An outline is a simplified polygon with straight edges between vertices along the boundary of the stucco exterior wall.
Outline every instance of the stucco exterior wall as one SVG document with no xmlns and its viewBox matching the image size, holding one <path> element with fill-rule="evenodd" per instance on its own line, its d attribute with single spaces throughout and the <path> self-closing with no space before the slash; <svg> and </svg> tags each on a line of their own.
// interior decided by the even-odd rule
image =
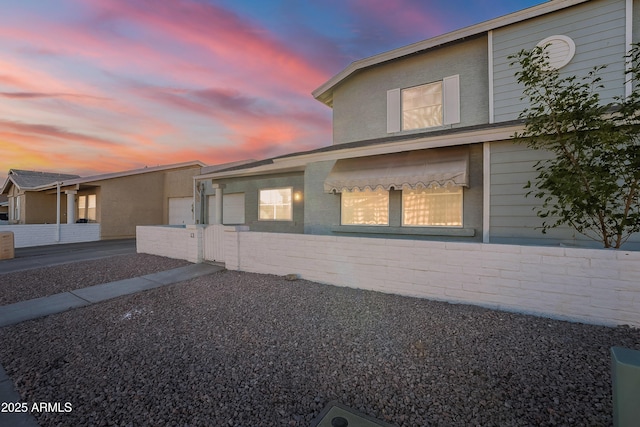
<svg viewBox="0 0 640 427">
<path fill-rule="evenodd" d="M 135 236 L 135 225 L 154 225 L 163 223 L 165 206 L 163 202 L 164 186 L 164 177 L 162 172 L 153 172 L 120 178 L 92 182 L 92 185 L 100 186 L 100 220 L 103 239 L 123 238 Z"/>
<path fill-rule="evenodd" d="M 44 192 L 40 192 L 26 191 L 22 203 L 24 206 L 23 215 L 24 223 L 29 224 L 35 224 L 56 223 L 56 194 L 51 195 Z M 65 211 L 64 222 L 66 222 L 66 209 Z M 66 197 L 63 198 L 66 204 Z"/>
<path fill-rule="evenodd" d="M 488 57 L 486 36 L 479 36 L 459 43 L 379 65 L 360 71 L 340 84 L 334 91 L 333 104 L 333 143 L 337 144 L 433 130 L 443 130 L 443 126 L 415 131 L 406 131 L 393 134 L 387 134 L 387 90 L 405 88 L 441 80 L 445 77 L 460 74 L 460 87 L 461 123 L 449 126 L 453 128 L 488 123 Z"/>
</svg>

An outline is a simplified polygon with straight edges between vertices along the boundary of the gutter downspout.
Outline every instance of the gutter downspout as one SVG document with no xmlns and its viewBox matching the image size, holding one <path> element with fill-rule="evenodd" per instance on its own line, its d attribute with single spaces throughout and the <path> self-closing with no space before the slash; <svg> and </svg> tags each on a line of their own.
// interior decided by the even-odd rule
<svg viewBox="0 0 640 427">
<path fill-rule="evenodd" d="M 61 217 L 60 216 L 60 205 L 61 201 L 60 190 L 60 184 L 61 184 L 58 180 L 56 183 L 56 193 L 57 197 L 56 204 L 56 242 L 60 243 L 60 226 L 61 228 L 60 221 Z"/>
</svg>

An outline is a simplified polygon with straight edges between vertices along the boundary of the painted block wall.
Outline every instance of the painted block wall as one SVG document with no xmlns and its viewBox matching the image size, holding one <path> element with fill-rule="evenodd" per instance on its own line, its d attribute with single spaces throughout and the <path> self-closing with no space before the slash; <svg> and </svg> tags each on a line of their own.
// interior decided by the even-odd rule
<svg viewBox="0 0 640 427">
<path fill-rule="evenodd" d="M 19 225 L 0 225 L 0 231 L 10 231 L 14 233 L 14 246 L 17 248 L 48 245 L 96 241 L 100 240 L 100 224 L 60 224 L 60 237 L 57 241 L 57 224 L 21 224 Z"/>
<path fill-rule="evenodd" d="M 595 324 L 640 326 L 640 252 L 572 248 L 445 242 L 245 232 L 228 232 L 225 236 L 226 269 L 278 275 L 297 274 L 302 278 L 323 283 L 458 303 L 466 303 L 498 309 Z"/>
<path fill-rule="evenodd" d="M 405 88 L 441 80 L 446 76 L 460 75 L 461 122 L 450 127 L 462 127 L 479 124 L 488 123 L 488 57 L 486 36 L 480 36 L 459 43 L 386 63 L 360 71 L 353 77 L 346 80 L 335 88 L 333 103 L 333 144 L 386 137 L 396 135 L 444 129 L 441 127 L 388 134 L 386 125 L 387 111 L 387 90 Z"/>
<path fill-rule="evenodd" d="M 516 67 L 511 67 L 508 57 L 523 49 L 532 49 L 542 40 L 553 35 L 564 35 L 570 37 L 576 43 L 576 52 L 574 58 L 561 70 L 563 75 L 585 76 L 595 66 L 607 64 L 609 66 L 599 74 L 605 87 L 601 92 L 603 102 L 611 102 L 613 97 L 624 95 L 625 16 L 625 0 L 599 0 L 584 3 L 555 13 L 551 16 L 542 16 L 498 29 L 493 32 L 493 60 L 494 106 L 495 122 L 506 121 L 516 119 L 525 106 L 525 101 L 521 101 L 522 86 L 518 84 L 515 78 Z"/>
<path fill-rule="evenodd" d="M 175 226 L 136 226 L 136 244 L 137 252 L 151 254 L 176 259 L 180 259 L 195 263 L 202 262 L 203 251 L 202 240 L 202 226 L 189 225 L 185 227 Z"/>
</svg>

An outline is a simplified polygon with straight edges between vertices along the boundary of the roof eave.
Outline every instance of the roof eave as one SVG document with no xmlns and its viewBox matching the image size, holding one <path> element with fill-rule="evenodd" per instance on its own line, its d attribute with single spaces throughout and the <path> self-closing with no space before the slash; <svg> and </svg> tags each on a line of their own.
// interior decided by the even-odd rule
<svg viewBox="0 0 640 427">
<path fill-rule="evenodd" d="M 333 88 L 341 82 L 356 72 L 366 68 L 450 43 L 457 41 L 526 20 L 589 1 L 590 0 L 553 0 L 525 9 L 451 32 L 389 51 L 370 57 L 355 61 L 311 93 L 315 99 L 331 107 L 333 103 Z"/>
<path fill-rule="evenodd" d="M 248 168 L 217 172 L 193 177 L 195 180 L 232 178 L 300 171 L 304 171 L 308 163 L 313 162 L 396 153 L 397 152 L 439 148 L 487 142 L 492 142 L 512 139 L 514 133 L 522 131 L 524 125 L 518 120 L 496 126 L 491 126 L 475 129 L 462 130 L 443 135 L 416 135 L 415 138 L 394 140 L 382 143 L 351 147 L 347 144 L 343 147 L 335 146 L 335 150 L 325 151 L 317 151 L 294 153 L 290 155 L 271 159 L 270 163 Z"/>
</svg>

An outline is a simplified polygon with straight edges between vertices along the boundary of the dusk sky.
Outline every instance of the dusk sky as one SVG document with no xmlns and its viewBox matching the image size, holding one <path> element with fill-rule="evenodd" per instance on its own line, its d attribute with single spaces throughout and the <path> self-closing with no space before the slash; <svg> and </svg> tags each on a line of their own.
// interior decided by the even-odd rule
<svg viewBox="0 0 640 427">
<path fill-rule="evenodd" d="M 4 182 L 10 168 L 89 175 L 194 160 L 215 164 L 250 158 L 261 159 L 332 144 L 331 109 L 312 98 L 311 92 L 354 61 L 545 2 L 540 0 L 333 0 L 313 1 L 277 0 L 267 1 L 215 0 L 0 0 L 0 183 Z"/>
</svg>

